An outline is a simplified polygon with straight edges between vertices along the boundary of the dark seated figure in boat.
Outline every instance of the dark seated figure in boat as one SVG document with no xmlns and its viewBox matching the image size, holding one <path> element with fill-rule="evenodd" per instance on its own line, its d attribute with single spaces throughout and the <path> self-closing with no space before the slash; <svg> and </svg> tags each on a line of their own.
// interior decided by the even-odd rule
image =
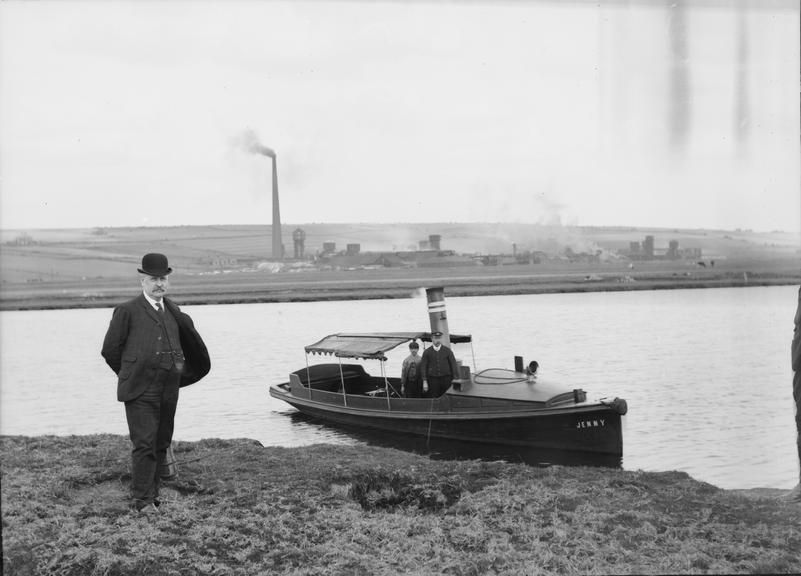
<svg viewBox="0 0 801 576">
<path fill-rule="evenodd" d="M 345 386 L 345 392 L 349 394 L 362 394 L 375 388 L 375 384 L 360 364 L 337 364 L 331 363 L 314 365 L 293 372 L 304 386 L 317 390 L 342 393 L 343 382 Z"/>
<path fill-rule="evenodd" d="M 531 383 L 535 382 L 538 369 L 539 366 L 537 360 L 532 360 L 528 365 L 526 369 L 527 379 L 528 382 Z"/>
<path fill-rule="evenodd" d="M 450 348 L 442 344 L 442 332 L 437 331 L 432 333 L 432 345 L 423 352 L 420 366 L 423 385 L 423 391 L 428 397 L 435 398 L 442 396 L 452 384 L 453 379 L 459 375 L 458 369 L 454 354 Z"/>
<path fill-rule="evenodd" d="M 419 345 L 416 341 L 412 341 L 409 345 L 410 354 L 403 361 L 401 373 L 401 396 L 408 398 L 418 398 L 422 397 L 422 375 L 420 367 L 422 359 L 419 355 Z"/>
<path fill-rule="evenodd" d="M 400 387 L 397 379 L 386 380 L 380 376 L 373 376 L 366 372 L 363 366 L 356 364 L 340 364 L 329 363 L 308 366 L 291 373 L 298 379 L 302 386 L 318 391 L 353 395 L 382 396 L 387 394 L 386 384 L 389 384 L 389 396 L 398 397 Z"/>
</svg>

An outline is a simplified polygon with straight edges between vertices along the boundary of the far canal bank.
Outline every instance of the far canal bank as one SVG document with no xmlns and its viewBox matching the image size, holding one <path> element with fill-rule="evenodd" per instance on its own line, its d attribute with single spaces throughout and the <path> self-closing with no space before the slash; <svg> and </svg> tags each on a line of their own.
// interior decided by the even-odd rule
<svg viewBox="0 0 801 576">
<path fill-rule="evenodd" d="M 364 270 L 349 272 L 252 273 L 238 272 L 214 275 L 182 275 L 179 271 L 171 275 L 170 295 L 180 304 L 189 305 L 323 301 L 409 298 L 423 287 L 444 286 L 448 297 L 590 292 L 797 285 L 801 283 L 801 270 L 793 263 L 792 267 L 785 265 L 761 268 L 719 265 L 717 269 L 694 269 L 687 271 L 654 267 L 644 270 L 630 270 L 620 267 L 571 268 L 567 267 L 540 272 L 510 267 L 504 270 L 472 269 L 437 270 Z M 54 281 L 20 284 L 3 284 L 0 290 L 0 310 L 31 310 L 111 307 L 137 293 L 138 278 L 133 273 L 130 278 L 89 278 L 78 281 Z"/>
<path fill-rule="evenodd" d="M 4 572 L 10 574 L 377 574 L 530 574 L 801 573 L 801 503 L 786 500 L 784 490 L 722 490 L 677 471 L 656 473 L 587 467 L 533 467 L 502 462 L 439 461 L 389 448 L 321 445 L 295 448 L 265 447 L 252 440 L 209 440 L 175 443 L 179 477 L 162 488 L 162 511 L 155 519 L 136 515 L 127 509 L 129 442 L 123 435 L 1 437 Z"/>
</svg>

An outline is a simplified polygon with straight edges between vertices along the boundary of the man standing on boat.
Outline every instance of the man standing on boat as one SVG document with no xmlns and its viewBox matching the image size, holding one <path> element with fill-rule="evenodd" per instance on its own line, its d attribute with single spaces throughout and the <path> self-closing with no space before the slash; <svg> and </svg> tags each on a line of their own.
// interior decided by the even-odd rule
<svg viewBox="0 0 801 576">
<path fill-rule="evenodd" d="M 404 359 L 402 366 L 401 377 L 401 394 L 407 398 L 418 398 L 422 397 L 422 379 L 420 367 L 422 359 L 418 354 L 419 349 L 419 345 L 415 340 L 409 343 L 410 355 Z"/>
<path fill-rule="evenodd" d="M 442 332 L 432 332 L 432 345 L 423 352 L 421 364 L 421 373 L 423 384 L 423 392 L 428 391 L 428 397 L 436 398 L 445 393 L 458 373 L 457 364 L 453 353 L 450 348 L 442 344 Z"/>
<path fill-rule="evenodd" d="M 793 395 L 795 403 L 795 417 L 797 432 L 797 447 L 799 463 L 799 483 L 790 493 L 788 497 L 792 500 L 801 502 L 801 289 L 799 289 L 798 302 L 797 310 L 794 319 L 794 334 L 791 346 L 791 359 L 793 374 Z"/>
<path fill-rule="evenodd" d="M 156 253 L 145 254 L 140 269 L 142 293 L 115 308 L 104 340 L 101 354 L 118 377 L 117 400 L 125 403 L 125 410 L 132 446 L 132 505 L 135 510 L 148 515 L 158 514 L 160 473 L 172 440 L 174 421 L 180 387 L 196 382 L 208 373 L 210 366 L 208 352 L 190 317 L 165 297 L 169 285 L 168 276 L 172 271 L 165 255 Z"/>
</svg>

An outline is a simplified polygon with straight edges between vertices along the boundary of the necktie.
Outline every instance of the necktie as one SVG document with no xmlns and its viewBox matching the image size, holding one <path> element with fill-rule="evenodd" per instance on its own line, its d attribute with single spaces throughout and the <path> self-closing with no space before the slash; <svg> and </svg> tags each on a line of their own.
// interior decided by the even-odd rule
<svg viewBox="0 0 801 576">
<path fill-rule="evenodd" d="M 156 307 L 159 314 L 162 315 L 164 314 L 164 310 L 160 302 L 156 302 Z"/>
</svg>

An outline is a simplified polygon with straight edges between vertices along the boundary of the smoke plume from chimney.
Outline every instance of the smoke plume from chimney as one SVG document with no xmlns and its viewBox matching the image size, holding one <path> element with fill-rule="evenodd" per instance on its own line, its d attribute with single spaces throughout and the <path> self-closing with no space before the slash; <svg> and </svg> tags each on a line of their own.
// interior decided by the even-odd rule
<svg viewBox="0 0 801 576">
<path fill-rule="evenodd" d="M 281 226 L 279 202 L 278 187 L 277 164 L 277 156 L 274 150 L 260 143 L 257 134 L 252 130 L 247 130 L 237 139 L 237 143 L 247 152 L 266 156 L 272 159 L 272 259 L 283 259 L 283 247 L 281 233 Z"/>
<path fill-rule="evenodd" d="M 268 147 L 260 143 L 257 134 L 252 130 L 247 130 L 240 136 L 240 144 L 244 150 L 248 152 L 267 156 L 274 159 L 276 156 L 275 151 Z"/>
</svg>

